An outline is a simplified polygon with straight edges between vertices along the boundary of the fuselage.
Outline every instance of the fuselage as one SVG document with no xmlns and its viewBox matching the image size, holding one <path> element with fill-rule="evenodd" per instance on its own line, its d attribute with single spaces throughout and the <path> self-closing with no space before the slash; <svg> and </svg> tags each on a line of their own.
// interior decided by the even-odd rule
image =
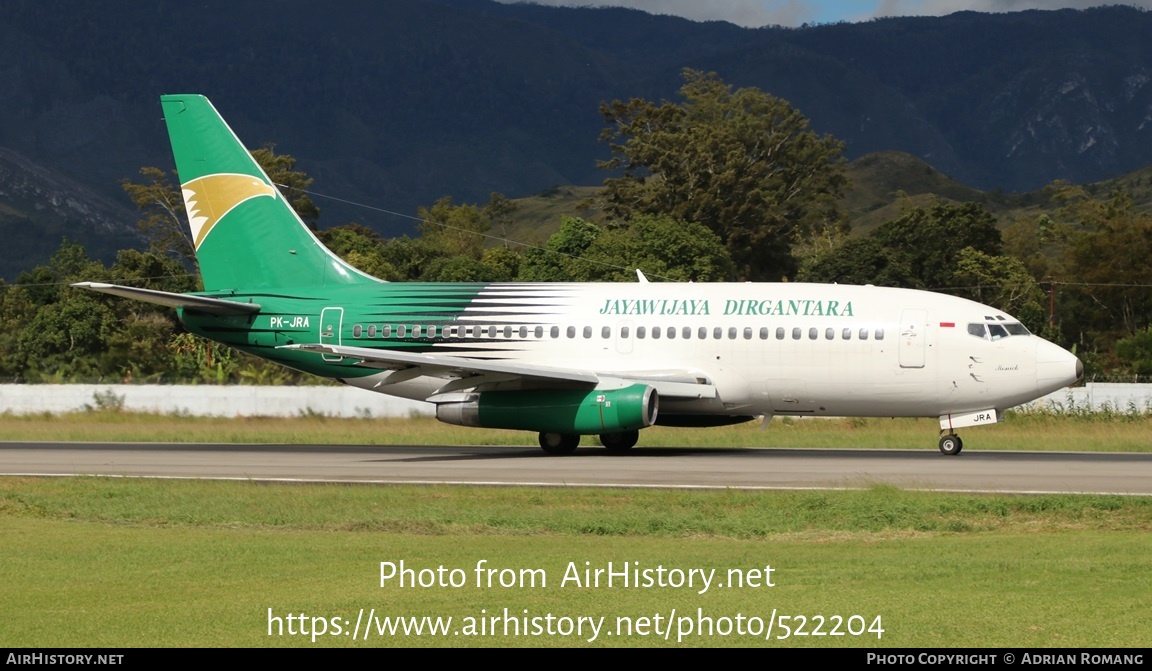
<svg viewBox="0 0 1152 671">
<path fill-rule="evenodd" d="M 1074 382 L 1082 369 L 1073 355 L 1032 335 L 1013 317 L 972 301 L 928 292 L 865 286 L 802 284 L 606 283 L 602 284 L 482 283 L 384 283 L 353 267 L 320 244 L 205 96 L 177 93 L 160 97 L 205 291 L 198 296 L 90 282 L 80 287 L 176 308 L 189 331 L 299 370 L 380 392 L 434 403 L 439 420 L 466 426 L 536 431 L 545 452 L 564 455 L 576 449 L 581 435 L 596 435 L 609 452 L 623 452 L 636 445 L 640 429 L 656 424 L 703 426 L 731 423 L 757 416 L 926 416 L 940 419 L 940 452 L 955 456 L 963 447 L 955 428 L 998 422 L 1003 410 Z"/>
<path fill-rule="evenodd" d="M 881 287 L 792 283 L 480 284 L 383 283 L 372 286 L 291 289 L 211 295 L 261 304 L 257 316 L 214 317 L 189 313 L 181 316 L 191 331 L 301 370 L 389 394 L 424 400 L 446 385 L 444 378 L 424 376 L 381 384 L 387 374 L 353 359 L 278 348 L 285 345 L 315 343 L 431 353 L 491 361 L 505 361 L 642 378 L 692 379 L 715 386 L 715 398 L 662 398 L 661 413 L 675 415 L 945 416 L 1004 409 L 1029 401 L 1076 381 L 1079 363 L 1072 354 L 1027 332 L 1014 318 L 996 309 L 968 300 L 929 292 Z M 522 382 L 495 378 L 485 383 L 484 389 L 517 389 Z"/>
</svg>

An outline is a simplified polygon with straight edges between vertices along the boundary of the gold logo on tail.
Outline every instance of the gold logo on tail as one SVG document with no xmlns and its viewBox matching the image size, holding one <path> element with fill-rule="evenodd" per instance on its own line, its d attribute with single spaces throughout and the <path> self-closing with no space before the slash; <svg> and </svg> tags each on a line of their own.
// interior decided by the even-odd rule
<svg viewBox="0 0 1152 671">
<path fill-rule="evenodd" d="M 204 239 L 216 224 L 220 220 L 239 204 L 253 198 L 263 196 L 276 197 L 276 190 L 255 176 L 240 174 L 223 173 L 209 175 L 192 180 L 182 186 L 182 190 L 195 248 L 198 249 Z"/>
</svg>

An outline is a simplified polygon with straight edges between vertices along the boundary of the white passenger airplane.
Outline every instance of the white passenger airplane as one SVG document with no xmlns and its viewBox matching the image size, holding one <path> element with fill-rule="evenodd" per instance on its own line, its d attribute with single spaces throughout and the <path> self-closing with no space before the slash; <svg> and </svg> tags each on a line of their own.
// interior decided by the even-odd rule
<svg viewBox="0 0 1152 671">
<path fill-rule="evenodd" d="M 204 96 L 171 94 L 161 98 L 206 292 L 178 294 L 87 282 L 86 288 L 175 307 L 189 331 L 284 365 L 369 390 L 434 403 L 439 420 L 458 425 L 536 431 L 546 452 L 561 455 L 577 449 L 581 435 L 596 435 L 609 451 L 626 451 L 636 444 L 640 430 L 651 425 L 716 426 L 775 416 L 937 417 L 941 426 L 940 451 L 951 455 L 962 451 L 955 429 L 999 422 L 1005 410 L 1073 383 L 1083 372 L 1074 355 L 1032 334 L 1008 314 L 972 301 L 928 292 L 880 287 L 791 283 L 637 283 L 633 284 L 385 283 L 358 271 L 322 247 Z"/>
</svg>

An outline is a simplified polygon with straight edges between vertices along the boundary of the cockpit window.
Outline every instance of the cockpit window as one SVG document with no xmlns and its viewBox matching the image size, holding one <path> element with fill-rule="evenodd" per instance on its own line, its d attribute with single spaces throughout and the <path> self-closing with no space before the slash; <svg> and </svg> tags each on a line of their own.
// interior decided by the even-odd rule
<svg viewBox="0 0 1152 671">
<path fill-rule="evenodd" d="M 968 324 L 967 330 L 970 335 L 987 340 L 989 339 L 993 341 L 1012 336 L 1026 336 L 1031 335 L 1027 328 L 1018 322 L 1005 321 L 1001 323 L 984 323 L 974 322 Z"/>
</svg>

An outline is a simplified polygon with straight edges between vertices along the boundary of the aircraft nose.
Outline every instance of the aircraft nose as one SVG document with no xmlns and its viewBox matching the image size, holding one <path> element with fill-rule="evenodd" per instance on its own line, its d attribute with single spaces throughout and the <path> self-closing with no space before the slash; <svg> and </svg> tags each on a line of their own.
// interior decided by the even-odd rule
<svg viewBox="0 0 1152 671">
<path fill-rule="evenodd" d="M 1039 393 L 1044 394 L 1066 387 L 1082 377 L 1083 373 L 1083 364 L 1076 356 L 1064 349 L 1047 341 L 1040 341 L 1037 346 L 1036 359 L 1036 367 L 1037 389 Z"/>
</svg>

